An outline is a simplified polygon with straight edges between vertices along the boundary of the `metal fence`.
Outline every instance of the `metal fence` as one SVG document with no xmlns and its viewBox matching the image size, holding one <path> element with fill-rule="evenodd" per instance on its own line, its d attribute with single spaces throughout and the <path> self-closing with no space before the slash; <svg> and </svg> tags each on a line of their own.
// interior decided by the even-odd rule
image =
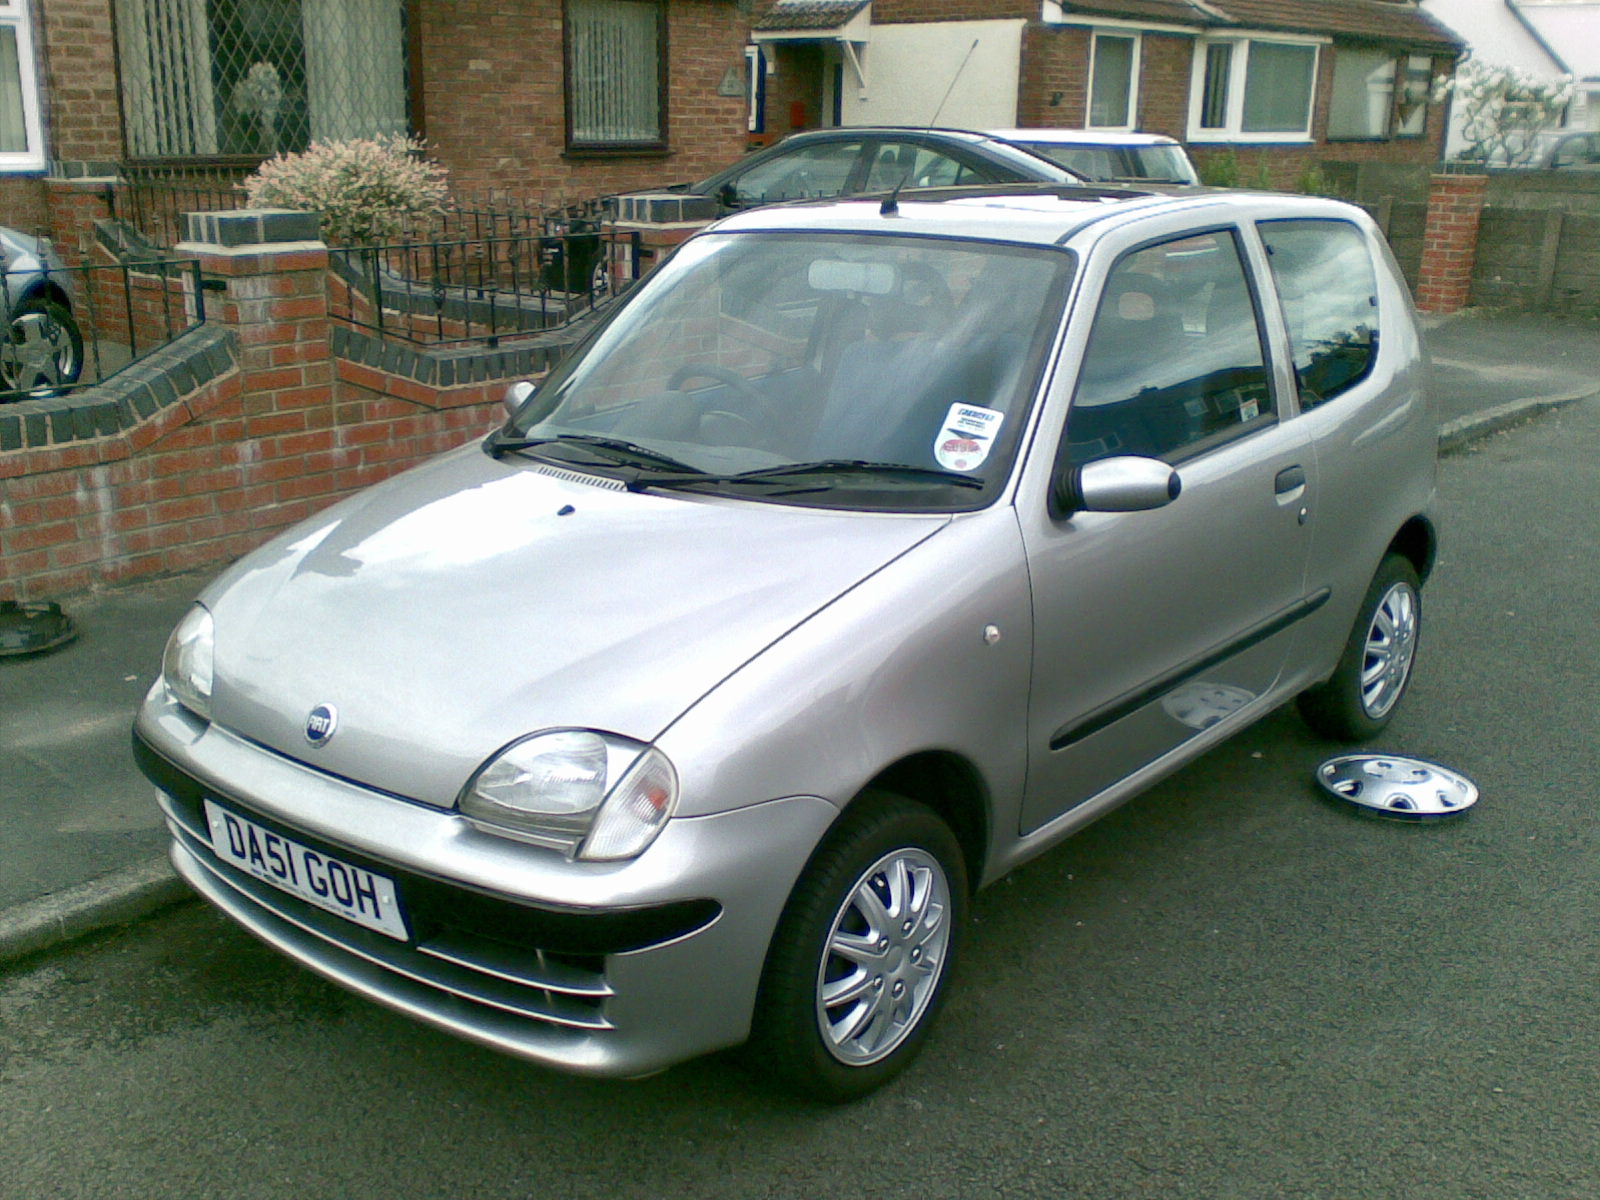
<svg viewBox="0 0 1600 1200">
<path fill-rule="evenodd" d="M 554 205 L 512 195 L 454 193 L 438 213 L 414 220 L 393 243 L 376 247 L 332 247 L 331 316 L 389 339 L 419 344 L 496 346 L 505 338 L 529 335 L 576 320 L 629 286 L 639 275 L 638 235 L 614 229 L 611 208 L 603 198 Z M 162 166 L 124 165 L 113 211 L 153 246 L 170 248 L 185 237 L 184 213 L 236 209 L 247 204 L 242 182 L 249 168 L 226 164 Z"/>
<path fill-rule="evenodd" d="M 632 284 L 639 275 L 639 239 L 636 231 L 621 232 L 597 223 L 591 227 L 560 232 L 496 233 L 464 238 L 399 242 L 383 246 L 334 248 L 331 257 L 336 277 L 330 308 L 331 316 L 384 338 L 417 344 L 498 346 L 503 339 L 529 336 L 579 319 Z M 484 214 L 485 227 L 499 228 Z"/>
<path fill-rule="evenodd" d="M 128 223 L 151 245 L 168 249 L 185 239 L 184 213 L 226 211 L 246 206 L 242 182 L 253 168 L 240 165 L 200 165 L 144 166 L 124 164 L 121 170 L 121 185 L 112 192 L 112 216 Z"/>
<path fill-rule="evenodd" d="M 0 291 L 7 336 L 0 340 L 0 403 L 57 395 L 97 384 L 205 322 L 204 295 L 197 261 L 154 258 L 133 263 L 60 266 L 15 262 L 0 275 Z"/>
</svg>

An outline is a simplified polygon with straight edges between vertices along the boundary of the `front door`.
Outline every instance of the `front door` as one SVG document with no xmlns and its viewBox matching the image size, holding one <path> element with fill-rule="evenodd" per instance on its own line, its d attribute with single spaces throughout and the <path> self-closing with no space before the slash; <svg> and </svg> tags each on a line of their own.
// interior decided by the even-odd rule
<svg viewBox="0 0 1600 1200">
<path fill-rule="evenodd" d="M 1278 678 L 1296 622 L 1317 603 L 1303 591 L 1309 537 L 1301 515 L 1315 486 L 1315 466 L 1298 421 L 1281 421 L 1240 233 L 1225 229 L 1141 246 L 1121 255 L 1105 277 L 1057 461 L 1078 464 L 1123 454 L 1159 458 L 1178 468 L 1183 492 L 1166 508 L 1130 513 L 1022 514 L 1035 608 L 1034 677 L 1029 716 L 1029 781 L 1021 832 L 1030 831 L 1133 774 L 1262 696 Z"/>
</svg>

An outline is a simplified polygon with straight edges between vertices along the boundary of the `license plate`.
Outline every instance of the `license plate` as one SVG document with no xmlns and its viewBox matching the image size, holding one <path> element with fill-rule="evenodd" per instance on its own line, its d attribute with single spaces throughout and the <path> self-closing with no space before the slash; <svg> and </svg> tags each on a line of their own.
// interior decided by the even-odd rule
<svg viewBox="0 0 1600 1200">
<path fill-rule="evenodd" d="M 390 879 L 307 847 L 264 828 L 217 805 L 208 799 L 204 803 L 213 849 L 220 859 L 279 889 L 362 926 L 399 940 L 407 940 L 408 932 L 399 910 L 394 884 Z"/>
</svg>

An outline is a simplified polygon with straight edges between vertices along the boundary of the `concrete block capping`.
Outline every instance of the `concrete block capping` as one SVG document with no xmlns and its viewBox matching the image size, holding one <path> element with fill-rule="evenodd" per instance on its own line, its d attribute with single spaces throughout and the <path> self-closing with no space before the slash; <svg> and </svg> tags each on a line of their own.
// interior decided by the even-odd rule
<svg viewBox="0 0 1600 1200">
<path fill-rule="evenodd" d="M 0 405 L 0 452 L 39 449 L 112 436 L 132 428 L 238 366 L 236 337 L 224 328 L 209 326 L 188 333 L 91 388 L 58 396 L 33 399 Z"/>
</svg>

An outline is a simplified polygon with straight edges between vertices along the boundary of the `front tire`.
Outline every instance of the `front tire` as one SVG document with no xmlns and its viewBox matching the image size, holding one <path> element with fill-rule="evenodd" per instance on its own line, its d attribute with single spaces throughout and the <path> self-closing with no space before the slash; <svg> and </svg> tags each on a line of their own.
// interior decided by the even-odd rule
<svg viewBox="0 0 1600 1200">
<path fill-rule="evenodd" d="M 1326 682 L 1300 695 L 1298 703 L 1301 714 L 1314 731 L 1336 740 L 1357 742 L 1371 739 L 1386 727 L 1411 680 L 1421 628 L 1420 582 L 1411 561 L 1392 552 L 1384 558 L 1370 585 L 1335 672 Z"/>
<path fill-rule="evenodd" d="M 791 895 L 773 939 L 758 998 L 749 1057 L 753 1066 L 801 1095 L 832 1102 L 850 1101 L 881 1087 L 906 1067 L 920 1050 L 945 993 L 966 912 L 967 881 L 963 854 L 948 826 L 924 806 L 890 793 L 867 793 L 852 806 L 816 852 Z"/>
</svg>

